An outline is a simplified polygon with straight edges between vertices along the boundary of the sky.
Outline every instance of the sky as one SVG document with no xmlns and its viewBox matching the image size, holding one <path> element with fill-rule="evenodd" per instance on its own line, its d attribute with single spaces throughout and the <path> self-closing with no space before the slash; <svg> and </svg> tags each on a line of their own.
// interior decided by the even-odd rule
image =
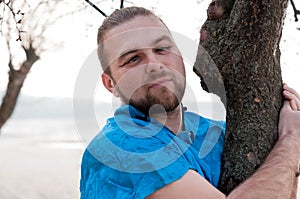
<svg viewBox="0 0 300 199">
<path fill-rule="evenodd" d="M 91 7 L 89 11 L 61 19 L 47 31 L 47 37 L 56 47 L 51 46 L 49 50 L 42 54 L 41 58 L 33 67 L 28 75 L 22 90 L 22 94 L 40 97 L 73 97 L 74 89 L 78 78 L 85 63 L 96 47 L 96 36 L 98 27 L 105 18 L 99 13 Z M 155 13 L 159 15 L 165 22 L 171 30 L 180 34 L 197 44 L 199 36 L 199 30 L 206 18 L 206 10 L 210 1 L 204 0 L 199 4 L 194 1 L 173 1 L 163 0 L 159 1 L 155 0 L 136 0 L 136 5 L 151 8 L 155 7 Z M 300 85 L 297 81 L 300 74 L 300 67 L 296 64 L 300 56 L 300 44 L 299 31 L 296 27 L 300 27 L 300 23 L 293 22 L 294 20 L 291 6 L 289 6 L 282 38 L 281 42 L 282 56 L 282 68 L 283 80 L 300 92 Z M 0 40 L 0 90 L 4 90 L 7 82 L 7 70 L 6 49 L 4 44 L 4 39 L 1 35 Z M 192 64 L 187 64 L 187 72 L 188 78 L 187 83 L 195 90 L 199 88 L 199 79 L 192 72 Z M 111 95 L 103 88 L 99 79 L 95 92 L 95 98 L 100 100 L 111 101 Z M 109 13 L 120 5 L 118 0 L 104 2 L 98 5 L 107 13 Z M 201 93 L 197 96 L 202 99 L 209 100 L 211 97 Z M 98 64 L 97 57 L 93 56 L 93 64 Z M 194 60 L 185 60 L 190 63 Z M 170 9 L 170 2 L 172 2 L 172 6 Z M 76 8 L 74 3 L 74 10 Z"/>
</svg>

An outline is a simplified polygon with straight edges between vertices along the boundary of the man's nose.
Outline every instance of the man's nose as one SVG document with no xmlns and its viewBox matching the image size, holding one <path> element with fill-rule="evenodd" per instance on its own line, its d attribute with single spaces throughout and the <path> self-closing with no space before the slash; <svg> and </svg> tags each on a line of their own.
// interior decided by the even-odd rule
<svg viewBox="0 0 300 199">
<path fill-rule="evenodd" d="M 147 63 L 146 70 L 148 73 L 159 72 L 163 67 L 163 65 L 161 61 L 158 56 L 158 54 L 157 56 L 154 52 L 150 52 L 148 53 L 147 54 Z"/>
</svg>

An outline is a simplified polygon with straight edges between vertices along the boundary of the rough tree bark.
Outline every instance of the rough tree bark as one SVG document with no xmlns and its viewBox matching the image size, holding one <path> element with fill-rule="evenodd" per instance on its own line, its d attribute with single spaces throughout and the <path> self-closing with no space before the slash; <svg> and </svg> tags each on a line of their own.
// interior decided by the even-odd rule
<svg viewBox="0 0 300 199">
<path fill-rule="evenodd" d="M 227 112 L 226 121 L 227 121 L 225 145 L 222 163 L 222 175 L 219 188 L 225 193 L 228 193 L 235 187 L 252 174 L 262 163 L 272 148 L 277 138 L 277 128 L 279 112 L 282 105 L 282 84 L 280 64 L 280 51 L 279 46 L 288 0 L 280 0 L 276 1 L 266 0 L 265 1 L 257 0 L 250 1 L 246 0 L 213 0 L 207 9 L 208 17 L 206 21 L 203 25 L 200 32 L 200 44 L 208 53 L 217 66 L 218 72 L 205 60 L 203 50 L 199 47 L 197 58 L 194 67 L 194 71 L 200 76 L 202 87 L 207 91 L 219 95 L 226 107 Z M 224 82 L 225 94 L 221 91 Z"/>
</svg>

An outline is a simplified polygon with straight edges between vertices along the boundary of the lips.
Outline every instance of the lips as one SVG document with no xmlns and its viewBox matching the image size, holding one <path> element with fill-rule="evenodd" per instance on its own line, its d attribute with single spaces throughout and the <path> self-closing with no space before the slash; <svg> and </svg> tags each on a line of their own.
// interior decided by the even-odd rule
<svg viewBox="0 0 300 199">
<path fill-rule="evenodd" d="M 149 83 L 151 85 L 147 88 L 151 89 L 149 88 L 158 88 L 166 86 L 167 83 L 171 81 L 171 79 L 166 77 L 162 78 L 160 78 L 154 81 Z"/>
</svg>

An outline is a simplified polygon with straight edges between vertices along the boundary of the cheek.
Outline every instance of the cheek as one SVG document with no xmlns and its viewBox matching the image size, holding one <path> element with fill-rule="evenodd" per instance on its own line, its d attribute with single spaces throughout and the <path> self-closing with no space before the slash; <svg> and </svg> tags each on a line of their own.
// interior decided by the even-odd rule
<svg viewBox="0 0 300 199">
<path fill-rule="evenodd" d="M 142 86 L 143 78 L 142 74 L 137 70 L 135 70 L 131 69 L 118 78 L 118 80 L 116 83 L 116 84 L 118 88 L 127 98 L 132 96 L 134 92 L 140 91 Z"/>
<path fill-rule="evenodd" d="M 174 61 L 172 65 L 176 66 L 172 69 L 177 70 L 173 72 L 178 73 L 180 73 L 176 75 L 183 75 L 181 76 L 185 77 L 185 69 L 183 61 L 181 57 L 177 56 L 176 57 L 175 59 L 174 57 L 175 63 Z"/>
<path fill-rule="evenodd" d="M 178 71 L 182 71 L 185 69 L 181 69 L 184 67 L 183 60 L 182 56 L 179 50 L 179 49 L 175 48 L 177 49 L 172 50 L 170 54 L 167 56 L 165 61 L 169 62 L 168 63 L 168 66 L 173 68 Z"/>
</svg>

